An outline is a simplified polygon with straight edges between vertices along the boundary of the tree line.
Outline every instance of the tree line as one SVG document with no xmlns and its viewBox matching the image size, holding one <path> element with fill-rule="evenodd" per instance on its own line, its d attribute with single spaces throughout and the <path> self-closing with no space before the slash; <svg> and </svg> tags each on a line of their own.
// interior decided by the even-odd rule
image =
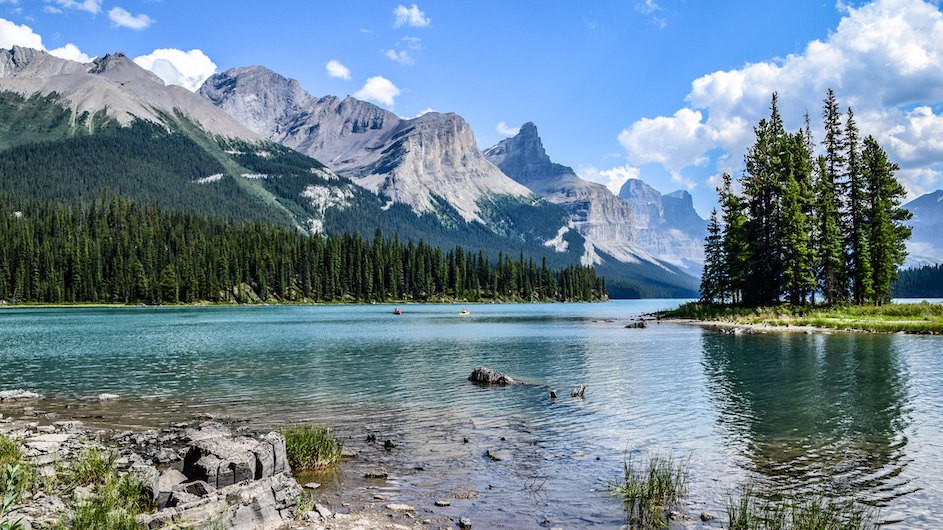
<svg viewBox="0 0 943 530">
<path fill-rule="evenodd" d="M 901 270 L 893 286 L 893 293 L 895 297 L 906 298 L 943 298 L 943 264 L 925 265 L 925 266 Z"/>
<path fill-rule="evenodd" d="M 897 270 L 906 256 L 905 242 L 910 236 L 910 229 L 903 224 L 912 214 L 899 206 L 906 192 L 894 176 L 899 167 L 890 161 L 884 150 L 871 135 L 862 141 L 850 106 L 842 113 L 833 90 L 829 90 L 823 104 L 824 137 L 820 155 L 815 156 L 809 114 L 805 114 L 805 128 L 792 134 L 786 131 L 779 111 L 777 94 L 772 94 L 771 114 L 754 128 L 755 141 L 745 156 L 745 174 L 736 182 L 726 173 L 719 191 L 720 212 L 712 211 L 705 243 L 705 265 L 701 286 L 703 302 L 752 306 L 776 305 L 784 301 L 794 305 L 814 304 L 818 301 L 830 305 L 846 303 L 879 305 L 889 301 Z"/>
<path fill-rule="evenodd" d="M 235 222 L 180 212 L 165 212 L 154 206 L 142 205 L 113 194 L 79 205 L 62 205 L 0 194 L 0 301 L 7 303 L 189 303 L 201 301 L 232 303 L 265 301 L 288 302 L 365 302 L 454 300 L 551 301 L 581 301 L 605 299 L 605 284 L 592 268 L 574 265 L 552 270 L 543 259 L 539 264 L 521 254 L 515 258 L 501 252 L 495 258 L 457 246 L 447 251 L 423 243 L 384 238 L 378 228 L 372 241 L 352 232 L 333 236 L 309 236 L 287 228 L 258 221 Z"/>
</svg>

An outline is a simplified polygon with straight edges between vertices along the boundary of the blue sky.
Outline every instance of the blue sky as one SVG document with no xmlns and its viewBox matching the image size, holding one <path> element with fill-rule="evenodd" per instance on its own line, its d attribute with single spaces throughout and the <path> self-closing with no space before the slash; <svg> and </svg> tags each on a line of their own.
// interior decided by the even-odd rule
<svg viewBox="0 0 943 530">
<path fill-rule="evenodd" d="M 853 105 L 860 128 L 877 137 L 903 169 L 899 175 L 913 196 L 943 187 L 943 17 L 937 4 L 918 0 L 880 0 L 848 3 L 667 0 L 631 0 L 578 3 L 550 2 L 361 1 L 351 2 L 276 1 L 271 2 L 151 0 L 0 0 L 0 48 L 17 44 L 43 48 L 79 60 L 120 50 L 171 82 L 193 87 L 212 72 L 259 63 L 298 81 L 313 95 L 359 95 L 408 118 L 431 110 L 459 113 L 472 125 L 481 148 L 491 146 L 528 120 L 536 123 L 551 158 L 615 189 L 628 177 L 638 177 L 664 192 L 688 188 L 703 216 L 714 204 L 714 187 L 722 170 L 738 174 L 755 122 L 766 114 L 771 91 L 778 90 L 787 126 L 798 129 L 807 110 L 817 126 L 825 89 L 834 87 L 842 105 Z"/>
</svg>

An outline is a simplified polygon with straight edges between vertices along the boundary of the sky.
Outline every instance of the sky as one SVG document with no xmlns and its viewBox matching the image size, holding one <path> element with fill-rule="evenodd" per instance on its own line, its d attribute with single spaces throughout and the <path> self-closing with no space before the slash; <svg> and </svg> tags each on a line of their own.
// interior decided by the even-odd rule
<svg viewBox="0 0 943 530">
<path fill-rule="evenodd" d="M 809 113 L 815 137 L 821 139 L 821 106 L 828 87 L 834 89 L 842 108 L 851 106 L 863 135 L 873 135 L 902 169 L 897 173 L 912 198 L 943 187 L 943 14 L 937 1 L 913 0 L 756 2 L 743 0 L 601 0 L 593 2 L 501 1 L 377 1 L 332 2 L 293 0 L 262 2 L 235 0 L 0 0 L 0 49 L 18 45 L 45 49 L 58 56 L 81 61 L 121 51 L 165 80 L 195 90 L 208 75 L 238 66 L 262 65 L 298 81 L 312 95 L 356 96 L 408 118 L 430 111 L 458 113 L 469 122 L 482 149 L 514 134 L 523 122 L 535 122 L 550 158 L 617 192 L 627 178 L 639 178 L 663 193 L 685 188 L 693 195 L 696 208 L 704 217 L 716 203 L 715 189 L 724 170 L 739 177 L 756 122 L 768 115 L 771 93 L 776 91 L 787 129 L 798 130 Z"/>
</svg>

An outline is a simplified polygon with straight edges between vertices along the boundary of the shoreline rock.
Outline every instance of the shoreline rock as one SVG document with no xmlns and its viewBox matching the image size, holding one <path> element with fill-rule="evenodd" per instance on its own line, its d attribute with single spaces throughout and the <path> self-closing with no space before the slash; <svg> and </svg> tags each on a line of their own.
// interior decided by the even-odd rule
<svg viewBox="0 0 943 530">
<path fill-rule="evenodd" d="M 479 384 L 503 386 L 517 384 L 519 382 L 503 373 L 486 367 L 478 367 L 469 375 L 468 380 L 475 383 Z"/>
</svg>

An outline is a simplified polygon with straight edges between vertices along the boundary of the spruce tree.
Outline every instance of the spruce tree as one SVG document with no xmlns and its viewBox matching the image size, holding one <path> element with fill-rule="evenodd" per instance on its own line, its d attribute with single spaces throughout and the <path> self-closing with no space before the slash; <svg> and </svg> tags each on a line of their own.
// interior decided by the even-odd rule
<svg viewBox="0 0 943 530">
<path fill-rule="evenodd" d="M 825 135 L 823 145 L 825 153 L 818 166 L 818 182 L 816 188 L 818 201 L 817 214 L 819 225 L 819 240 L 816 245 L 819 250 L 819 280 L 820 288 L 828 304 L 832 305 L 847 300 L 847 284 L 844 266 L 843 243 L 841 235 L 841 214 L 843 203 L 841 191 L 841 177 L 845 171 L 844 140 L 839 106 L 833 90 L 829 89 L 823 105 L 823 112 Z"/>
<path fill-rule="evenodd" d="M 724 259 L 723 236 L 716 208 L 711 213 L 707 229 L 708 234 L 705 239 L 704 250 L 704 267 L 700 284 L 701 300 L 706 303 L 712 303 L 716 301 L 723 303 L 727 300 L 726 264 Z"/>
<path fill-rule="evenodd" d="M 732 177 L 727 173 L 723 173 L 723 185 L 719 192 L 721 209 L 724 221 L 723 242 L 724 263 L 726 267 L 726 277 L 729 298 L 732 304 L 739 304 L 743 302 L 743 292 L 745 288 L 748 260 L 750 254 L 747 229 L 747 218 L 744 212 L 743 200 L 732 191 Z"/>
<path fill-rule="evenodd" d="M 868 244 L 868 238 L 865 227 L 868 222 L 865 200 L 867 184 L 862 174 L 860 149 L 858 131 L 854 118 L 853 109 L 848 107 L 845 131 L 845 183 L 847 202 L 847 209 L 845 213 L 844 233 L 846 238 L 846 269 L 850 276 L 850 290 L 853 303 L 861 304 L 872 297 L 873 280 L 871 259 Z"/>
<path fill-rule="evenodd" d="M 899 167 L 888 160 L 886 153 L 872 136 L 865 138 L 862 156 L 863 177 L 867 183 L 867 196 L 869 219 L 869 244 L 872 258 L 873 274 L 873 289 L 870 300 L 878 306 L 890 300 L 892 285 L 897 276 L 898 267 L 903 264 L 906 254 L 905 242 L 911 236 L 911 229 L 903 224 L 913 215 L 899 206 L 906 193 L 904 189 L 894 176 Z"/>
<path fill-rule="evenodd" d="M 813 272 L 813 254 L 810 231 L 809 204 L 812 200 L 810 186 L 812 169 L 809 164 L 810 157 L 806 149 L 806 142 L 802 133 L 784 136 L 782 143 L 782 176 L 783 182 L 779 224 L 781 228 L 781 249 L 783 266 L 782 281 L 782 291 L 792 305 L 801 305 L 805 303 L 807 295 L 814 289 L 815 283 Z"/>
</svg>

